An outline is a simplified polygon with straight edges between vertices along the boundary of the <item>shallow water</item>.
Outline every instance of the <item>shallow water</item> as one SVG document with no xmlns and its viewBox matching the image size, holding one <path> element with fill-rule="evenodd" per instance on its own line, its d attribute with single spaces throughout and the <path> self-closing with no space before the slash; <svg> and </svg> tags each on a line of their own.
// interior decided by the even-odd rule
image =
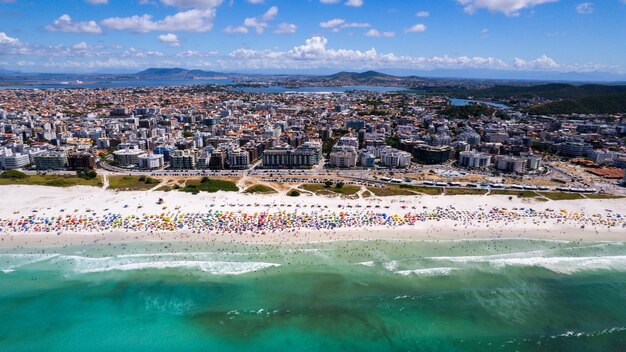
<svg viewBox="0 0 626 352">
<path fill-rule="evenodd" d="M 585 243 L 496 239 L 464 241 L 360 241 L 290 245 L 260 245 L 156 242 L 59 248 L 2 250 L 0 264 L 0 351 L 239 351 L 243 350 L 338 351 L 525 351 L 548 350 L 573 351 L 625 351 L 626 345 L 626 243 Z"/>
</svg>

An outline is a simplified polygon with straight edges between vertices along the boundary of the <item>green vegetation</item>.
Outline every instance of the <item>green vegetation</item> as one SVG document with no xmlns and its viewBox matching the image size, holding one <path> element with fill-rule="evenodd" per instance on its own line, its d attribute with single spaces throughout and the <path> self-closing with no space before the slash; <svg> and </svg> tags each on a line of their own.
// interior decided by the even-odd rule
<svg viewBox="0 0 626 352">
<path fill-rule="evenodd" d="M 594 193 L 590 194 L 585 194 L 585 197 L 589 199 L 621 199 L 626 198 L 626 196 L 617 195 L 613 194 L 601 193 Z"/>
<path fill-rule="evenodd" d="M 495 110 L 489 107 L 484 105 L 474 104 L 463 106 L 450 106 L 445 109 L 440 113 L 454 119 L 466 119 L 471 117 L 488 116 L 493 114 Z"/>
<path fill-rule="evenodd" d="M 542 192 L 541 195 L 551 200 L 573 200 L 584 199 L 584 196 L 580 194 L 576 193 L 558 192 Z"/>
<path fill-rule="evenodd" d="M 421 193 L 429 195 L 440 195 L 443 193 L 443 189 L 439 187 L 430 187 L 416 186 L 403 184 L 398 187 L 405 189 L 408 189 Z"/>
<path fill-rule="evenodd" d="M 101 186 L 102 184 L 99 178 L 86 179 L 72 175 L 27 175 L 15 170 L 9 170 L 0 174 L 0 185 L 37 185 L 59 187 L 68 187 L 81 185 L 84 186 Z"/>
<path fill-rule="evenodd" d="M 328 187 L 324 184 L 304 184 L 300 186 L 301 189 L 318 195 L 327 195 L 338 194 L 347 196 L 356 194 L 360 190 L 359 186 L 350 185 L 346 185 L 342 182 L 338 182 L 334 187 Z"/>
<path fill-rule="evenodd" d="M 77 177 L 78 177 L 82 178 L 86 180 L 90 180 L 96 178 L 97 176 L 97 175 L 96 171 L 92 170 L 80 170 L 76 172 Z"/>
<path fill-rule="evenodd" d="M 143 176 L 132 176 L 128 175 L 124 176 L 109 176 L 109 189 L 128 191 L 136 191 L 147 190 L 152 188 L 160 182 L 155 179 L 149 177 Z"/>
<path fill-rule="evenodd" d="M 451 188 L 447 188 L 445 192 L 446 195 L 483 195 L 487 194 L 488 191 L 484 189 L 469 189 Z"/>
<path fill-rule="evenodd" d="M 322 152 L 324 155 L 328 155 L 331 153 L 333 146 L 337 143 L 338 139 L 339 138 L 335 138 L 331 137 L 323 141 L 322 148 Z"/>
<path fill-rule="evenodd" d="M 235 182 L 225 180 L 217 179 L 209 179 L 208 177 L 204 177 L 198 181 L 194 180 L 190 180 L 186 182 L 185 187 L 181 188 L 180 187 L 180 191 L 185 192 L 196 194 L 200 192 L 207 192 L 212 193 L 220 191 L 233 192 L 238 192 L 239 190 Z"/>
<path fill-rule="evenodd" d="M 293 189 L 286 194 L 291 197 L 296 197 L 300 196 L 300 192 L 298 190 L 294 189 Z"/>
<path fill-rule="evenodd" d="M 533 114 L 569 114 L 573 113 L 586 114 L 602 114 L 621 113 L 626 112 L 626 93 L 621 93 L 617 94 L 597 95 L 584 97 L 576 99 L 565 100 L 538 105 L 531 107 L 528 111 Z"/>
<path fill-rule="evenodd" d="M 8 170 L 6 171 L 5 171 L 0 174 L 0 178 L 5 179 L 25 179 L 29 176 L 22 172 L 15 170 Z"/>
<path fill-rule="evenodd" d="M 263 194 L 276 193 L 276 190 L 270 187 L 264 185 L 258 184 L 246 188 L 245 193 L 259 193 Z"/>
<path fill-rule="evenodd" d="M 499 85 L 489 88 L 476 90 L 454 91 L 452 95 L 461 97 L 488 98 L 541 98 L 554 100 L 561 99 L 574 99 L 594 95 L 602 95 L 609 94 L 626 93 L 626 85 L 601 85 L 595 84 L 577 85 L 557 83 L 546 84 L 527 86 Z"/>
<path fill-rule="evenodd" d="M 367 190 L 373 194 L 373 195 L 382 197 L 389 196 L 399 196 L 412 195 L 416 195 L 416 193 L 410 190 L 396 186 L 389 185 L 381 188 L 375 187 L 367 187 Z"/>
<path fill-rule="evenodd" d="M 399 149 L 400 147 L 400 139 L 396 137 L 388 137 L 390 138 L 386 138 L 385 143 L 390 146 L 394 148 Z"/>
<path fill-rule="evenodd" d="M 532 198 L 539 197 L 539 193 L 532 191 L 526 191 L 522 190 L 518 191 L 512 190 L 491 190 L 490 195 L 502 195 L 515 196 L 521 198 Z"/>
</svg>

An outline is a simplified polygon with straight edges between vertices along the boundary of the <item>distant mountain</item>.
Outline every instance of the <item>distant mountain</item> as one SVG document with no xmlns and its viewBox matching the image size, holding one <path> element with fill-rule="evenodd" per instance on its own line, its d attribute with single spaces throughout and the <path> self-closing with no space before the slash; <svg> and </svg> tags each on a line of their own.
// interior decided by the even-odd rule
<svg viewBox="0 0 626 352">
<path fill-rule="evenodd" d="M 0 74 L 6 75 L 7 74 L 18 74 L 21 72 L 8 70 L 3 69 L 0 69 Z"/>
<path fill-rule="evenodd" d="M 190 70 L 179 68 L 150 68 L 143 71 L 134 74 L 135 76 L 148 77 L 175 78 L 191 78 L 198 77 L 219 76 L 223 75 L 222 73 L 210 71 L 196 70 Z"/>
<path fill-rule="evenodd" d="M 390 75 L 375 71 L 360 72 L 362 73 L 352 72 L 339 72 L 331 75 L 319 77 L 321 79 L 331 81 L 343 86 L 354 85 L 379 86 L 383 85 L 396 86 L 405 86 L 424 81 L 423 78 L 415 76 L 409 76 L 403 77 Z"/>
</svg>

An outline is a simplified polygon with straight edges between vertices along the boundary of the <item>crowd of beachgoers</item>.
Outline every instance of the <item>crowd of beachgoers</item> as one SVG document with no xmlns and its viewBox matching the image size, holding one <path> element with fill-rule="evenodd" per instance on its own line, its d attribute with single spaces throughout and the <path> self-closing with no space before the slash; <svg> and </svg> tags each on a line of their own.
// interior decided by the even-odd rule
<svg viewBox="0 0 626 352">
<path fill-rule="evenodd" d="M 546 208 L 539 210 L 532 207 L 507 208 L 499 207 L 465 210 L 457 209 L 453 206 L 428 208 L 426 205 L 419 209 L 414 206 L 403 206 L 400 212 L 392 213 L 384 207 L 375 207 L 363 209 L 341 206 L 335 208 L 321 207 L 313 209 L 295 209 L 268 211 L 255 211 L 245 212 L 245 204 L 243 208 L 235 211 L 214 209 L 202 212 L 187 212 L 176 209 L 155 214 L 138 213 L 125 215 L 114 212 L 96 212 L 63 211 L 57 215 L 40 215 L 36 212 L 26 215 L 15 214 L 10 217 L 0 218 L 0 233 L 10 234 L 27 233 L 101 233 L 115 231 L 142 232 L 160 232 L 187 231 L 194 233 L 220 233 L 224 234 L 249 233 L 262 234 L 282 232 L 295 229 L 330 230 L 343 228 L 394 227 L 415 225 L 419 223 L 434 223 L 442 221 L 452 222 L 457 226 L 468 228 L 488 224 L 503 226 L 522 223 L 529 227 L 545 224 L 560 224 L 584 228 L 588 226 L 606 229 L 626 229 L 626 216 L 608 210 L 601 213 L 590 213 Z"/>
</svg>

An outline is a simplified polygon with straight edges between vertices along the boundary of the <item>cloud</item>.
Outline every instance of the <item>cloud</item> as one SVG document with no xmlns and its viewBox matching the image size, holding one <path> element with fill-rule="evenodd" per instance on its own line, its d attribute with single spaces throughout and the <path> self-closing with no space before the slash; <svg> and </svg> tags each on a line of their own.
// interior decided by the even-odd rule
<svg viewBox="0 0 626 352">
<path fill-rule="evenodd" d="M 242 25 L 243 26 L 229 26 L 225 27 L 223 31 L 230 34 L 234 34 L 238 33 L 245 34 L 249 32 L 248 28 L 247 27 Z"/>
<path fill-rule="evenodd" d="M 562 67 L 555 60 L 551 58 L 546 55 L 543 55 L 538 58 L 534 60 L 526 60 L 519 58 L 515 58 L 513 66 L 518 70 L 529 71 L 545 71 L 558 70 Z"/>
<path fill-rule="evenodd" d="M 426 25 L 422 24 L 416 24 L 404 30 L 405 33 L 412 33 L 425 32 L 427 28 Z"/>
<path fill-rule="evenodd" d="M 190 32 L 205 32 L 210 31 L 213 27 L 213 21 L 217 12 L 213 7 L 208 9 L 194 9 L 174 14 L 166 17 L 161 20 L 154 21 L 152 15 L 145 14 L 141 16 L 136 15 L 129 17 L 114 17 L 103 20 L 100 24 L 104 27 L 113 30 L 126 30 L 138 33 L 147 33 L 151 31 L 175 32 L 179 31 Z M 169 2 L 175 0 L 165 0 Z"/>
<path fill-rule="evenodd" d="M 132 47 L 122 53 L 122 57 L 129 57 L 146 58 L 150 57 L 154 58 L 155 57 L 162 57 L 166 56 L 161 52 L 157 51 L 146 51 L 138 49 Z"/>
<path fill-rule="evenodd" d="M 92 5 L 104 5 L 108 4 L 108 0 L 84 0 L 88 3 Z"/>
<path fill-rule="evenodd" d="M 74 21 L 69 15 L 65 14 L 56 19 L 52 24 L 45 26 L 46 31 L 57 32 L 79 33 L 88 34 L 100 34 L 102 31 L 99 25 L 94 21 L 90 21 L 80 22 Z"/>
<path fill-rule="evenodd" d="M 158 39 L 160 42 L 168 44 L 168 46 L 173 47 L 180 47 L 180 44 L 179 39 L 176 34 L 171 33 L 167 33 L 169 34 L 163 34 L 158 36 Z"/>
<path fill-rule="evenodd" d="M 320 23 L 320 27 L 330 29 L 334 32 L 340 32 L 341 29 L 348 28 L 367 28 L 371 27 L 371 24 L 364 22 L 347 22 L 343 19 L 335 18 L 330 20 Z"/>
<path fill-rule="evenodd" d="M 202 9 L 213 9 L 218 7 L 222 4 L 223 0 L 160 0 L 164 5 L 179 8 Z"/>
<path fill-rule="evenodd" d="M 515 58 L 511 63 L 498 58 L 474 56 L 475 57 L 463 56 L 453 57 L 445 55 L 428 57 L 400 56 L 393 53 L 379 53 L 374 48 L 364 51 L 348 49 L 338 49 L 328 48 L 328 40 L 324 37 L 316 36 L 307 39 L 303 45 L 296 46 L 287 51 L 273 51 L 269 50 L 259 51 L 245 48 L 237 49 L 228 54 L 228 60 L 219 60 L 212 65 L 231 68 L 235 67 L 246 67 L 252 69 L 297 69 L 332 68 L 343 69 L 347 68 L 356 69 L 394 68 L 403 69 L 431 70 L 438 69 L 479 69 L 521 71 L 532 71 L 587 72 L 609 70 L 607 66 L 589 64 L 581 65 L 561 65 L 547 55 L 543 55 L 536 59 L 530 59 Z"/>
<path fill-rule="evenodd" d="M 361 7 L 364 3 L 364 1 L 362 0 L 348 0 L 344 3 L 346 6 L 357 7 Z M 323 4 L 336 4 L 341 2 L 343 0 L 320 0 L 320 3 Z"/>
<path fill-rule="evenodd" d="M 381 32 L 376 29 L 372 28 L 367 33 L 366 31 L 365 36 L 372 37 L 387 37 L 385 38 L 395 37 L 395 35 L 396 33 L 391 31 L 385 32 Z"/>
<path fill-rule="evenodd" d="M 521 10 L 539 5 L 557 2 L 560 0 L 455 0 L 460 4 L 464 6 L 464 11 L 469 14 L 472 14 L 481 9 L 485 9 L 492 12 L 500 12 L 508 16 L 518 16 Z"/>
<path fill-rule="evenodd" d="M 416 13 L 416 16 L 419 17 L 429 17 L 430 15 L 431 14 L 427 11 L 420 11 Z"/>
<path fill-rule="evenodd" d="M 292 34 L 296 32 L 298 27 L 294 24 L 286 23 L 280 23 L 274 33 L 279 34 Z"/>
<path fill-rule="evenodd" d="M 593 13 L 594 9 L 593 3 L 589 2 L 585 2 L 577 4 L 575 8 L 577 13 L 580 14 L 584 15 L 591 14 Z"/>
<path fill-rule="evenodd" d="M 347 6 L 356 7 L 360 7 L 364 4 L 363 0 L 347 0 L 345 4 Z"/>
<path fill-rule="evenodd" d="M 278 8 L 275 6 L 271 6 L 261 17 L 263 21 L 269 21 L 274 19 L 278 13 Z"/>
<path fill-rule="evenodd" d="M 10 37 L 3 32 L 0 32 L 0 44 L 17 45 L 19 42 L 20 41 L 16 38 Z"/>
<path fill-rule="evenodd" d="M 209 57 L 213 57 L 217 55 L 218 55 L 218 53 L 214 51 L 203 52 L 188 50 L 187 51 L 181 52 L 177 54 L 176 55 L 177 58 L 188 58 L 195 57 L 193 58 Z"/>
<path fill-rule="evenodd" d="M 264 2 L 264 0 L 247 0 L 248 3 L 253 4 L 263 4 Z"/>
<path fill-rule="evenodd" d="M 224 32 L 231 34 L 240 33 L 245 34 L 249 32 L 249 28 L 253 28 L 257 34 L 262 34 L 268 26 L 267 22 L 273 20 L 277 15 L 279 10 L 277 6 L 272 6 L 263 14 L 259 17 L 250 17 L 244 19 L 243 25 L 237 26 L 228 26 L 224 28 Z"/>
<path fill-rule="evenodd" d="M 345 23 L 345 20 L 344 19 L 336 18 L 323 22 L 321 22 L 320 25 L 323 28 L 333 28 Z"/>
<path fill-rule="evenodd" d="M 72 46 L 73 49 L 79 49 L 79 50 L 83 49 L 88 49 L 89 47 L 87 43 L 83 41 L 80 42 Z"/>
</svg>

